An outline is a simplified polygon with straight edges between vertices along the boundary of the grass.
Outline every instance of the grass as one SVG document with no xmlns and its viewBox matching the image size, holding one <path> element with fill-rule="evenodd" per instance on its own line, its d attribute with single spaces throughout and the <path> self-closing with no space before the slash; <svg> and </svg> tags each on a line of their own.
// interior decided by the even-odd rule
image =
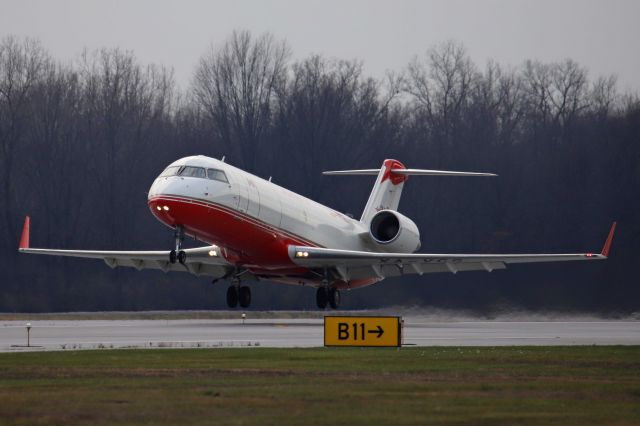
<svg viewBox="0 0 640 426">
<path fill-rule="evenodd" d="M 469 424 L 640 424 L 640 347 L 571 346 L 566 347 L 436 348 L 370 349 L 338 348 L 288 349 L 126 350 L 24 353 L 0 354 L 0 424 L 219 424 L 223 425 L 308 424 Z"/>
</svg>

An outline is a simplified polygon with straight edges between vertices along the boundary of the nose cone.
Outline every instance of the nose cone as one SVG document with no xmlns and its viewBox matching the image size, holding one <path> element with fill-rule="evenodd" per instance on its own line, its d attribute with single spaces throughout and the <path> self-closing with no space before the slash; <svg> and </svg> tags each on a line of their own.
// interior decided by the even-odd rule
<svg viewBox="0 0 640 426">
<path fill-rule="evenodd" d="M 166 178 L 157 178 L 150 187 L 148 194 L 148 205 L 151 212 L 159 221 L 171 227 L 175 225 L 175 218 L 171 209 L 171 203 L 163 196 L 167 194 L 167 186 Z"/>
<path fill-rule="evenodd" d="M 148 201 L 150 201 L 157 197 L 171 195 L 181 195 L 189 189 L 189 185 L 185 183 L 184 179 L 179 176 L 171 176 L 167 177 L 159 177 L 155 179 L 148 192 Z"/>
<path fill-rule="evenodd" d="M 153 198 L 162 194 L 159 192 L 160 182 L 161 178 L 156 178 L 150 187 L 148 193 L 148 201 L 149 201 Z"/>
</svg>

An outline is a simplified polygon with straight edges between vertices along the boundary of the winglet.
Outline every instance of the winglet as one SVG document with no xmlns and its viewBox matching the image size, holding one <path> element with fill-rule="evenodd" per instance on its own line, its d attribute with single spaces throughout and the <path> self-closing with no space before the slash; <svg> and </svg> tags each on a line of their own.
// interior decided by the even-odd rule
<svg viewBox="0 0 640 426">
<path fill-rule="evenodd" d="M 30 220 L 29 216 L 26 216 L 19 244 L 19 249 L 28 249 L 29 247 L 29 242 L 30 224 Z"/>
<path fill-rule="evenodd" d="M 607 238 L 604 245 L 601 253 L 604 257 L 608 257 L 612 243 L 617 223 L 613 222 Z"/>
</svg>

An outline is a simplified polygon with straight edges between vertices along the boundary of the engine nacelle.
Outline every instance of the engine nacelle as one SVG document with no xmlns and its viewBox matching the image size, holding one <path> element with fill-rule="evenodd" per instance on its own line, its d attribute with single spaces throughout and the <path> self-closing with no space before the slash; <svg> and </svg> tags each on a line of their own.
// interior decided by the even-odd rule
<svg viewBox="0 0 640 426">
<path fill-rule="evenodd" d="M 411 253 L 417 251 L 420 247 L 420 234 L 418 228 L 412 220 L 401 214 L 396 211 L 390 210 L 382 210 L 375 214 L 371 220 L 369 227 L 369 233 L 374 242 L 383 247 L 384 251 L 403 253 Z"/>
</svg>

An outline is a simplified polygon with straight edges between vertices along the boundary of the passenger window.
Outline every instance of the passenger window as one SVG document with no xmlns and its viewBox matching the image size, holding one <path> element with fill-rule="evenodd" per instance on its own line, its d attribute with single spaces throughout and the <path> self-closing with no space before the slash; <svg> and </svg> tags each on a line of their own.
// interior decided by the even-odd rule
<svg viewBox="0 0 640 426">
<path fill-rule="evenodd" d="M 170 166 L 165 169 L 159 177 L 167 177 L 174 176 L 179 173 L 178 172 L 180 168 L 180 166 Z"/>
<path fill-rule="evenodd" d="M 222 181 L 220 182 L 228 183 L 227 177 L 223 171 L 215 169 L 207 169 L 207 177 L 212 180 Z"/>
<path fill-rule="evenodd" d="M 179 175 L 185 177 L 205 178 L 205 169 L 200 167 L 196 167 L 186 166 L 180 171 Z"/>
</svg>

